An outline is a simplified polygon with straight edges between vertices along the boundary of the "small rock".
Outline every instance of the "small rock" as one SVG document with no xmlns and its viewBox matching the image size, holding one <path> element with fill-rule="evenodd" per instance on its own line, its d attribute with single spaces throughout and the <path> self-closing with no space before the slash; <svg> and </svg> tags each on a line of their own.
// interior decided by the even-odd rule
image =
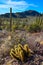
<svg viewBox="0 0 43 65">
<path fill-rule="evenodd" d="M 41 65 L 43 65 L 43 62 L 41 62 Z"/>
</svg>

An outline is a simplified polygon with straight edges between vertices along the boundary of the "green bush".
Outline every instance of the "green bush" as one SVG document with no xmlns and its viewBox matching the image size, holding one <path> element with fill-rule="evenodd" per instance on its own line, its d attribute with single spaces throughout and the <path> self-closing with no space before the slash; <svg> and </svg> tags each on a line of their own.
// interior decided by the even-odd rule
<svg viewBox="0 0 43 65">
<path fill-rule="evenodd" d="M 15 31 L 17 29 L 17 25 L 16 24 L 12 26 L 12 31 Z"/>
<path fill-rule="evenodd" d="M 40 32 L 41 30 L 41 26 L 39 24 L 35 23 L 33 25 L 32 23 L 29 27 L 29 32 Z"/>
</svg>

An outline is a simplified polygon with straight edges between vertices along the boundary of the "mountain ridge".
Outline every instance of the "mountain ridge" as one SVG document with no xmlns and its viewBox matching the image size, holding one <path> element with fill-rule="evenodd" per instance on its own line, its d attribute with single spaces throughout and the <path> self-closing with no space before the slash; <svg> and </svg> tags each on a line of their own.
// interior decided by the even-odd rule
<svg viewBox="0 0 43 65">
<path fill-rule="evenodd" d="M 30 10 L 22 12 L 12 13 L 12 17 L 15 18 L 25 18 L 29 16 L 42 16 L 42 14 L 34 10 Z M 0 17 L 3 17 L 10 18 L 10 13 L 4 13 L 6 14 L 1 14 Z"/>
</svg>

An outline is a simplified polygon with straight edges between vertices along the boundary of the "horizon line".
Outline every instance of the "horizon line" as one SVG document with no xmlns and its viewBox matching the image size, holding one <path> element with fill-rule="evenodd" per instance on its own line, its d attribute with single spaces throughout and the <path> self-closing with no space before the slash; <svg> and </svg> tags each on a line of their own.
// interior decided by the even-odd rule
<svg viewBox="0 0 43 65">
<path fill-rule="evenodd" d="M 19 11 L 17 12 L 13 12 L 13 9 L 12 12 L 13 13 L 22 13 L 23 12 L 28 11 L 30 10 Z M 35 11 L 41 14 L 43 14 L 43 12 L 38 12 L 40 11 L 30 9 L 31 11 Z M 0 16 L 2 14 L 10 13 L 10 10 L 9 12 L 1 13 L 0 12 Z"/>
</svg>

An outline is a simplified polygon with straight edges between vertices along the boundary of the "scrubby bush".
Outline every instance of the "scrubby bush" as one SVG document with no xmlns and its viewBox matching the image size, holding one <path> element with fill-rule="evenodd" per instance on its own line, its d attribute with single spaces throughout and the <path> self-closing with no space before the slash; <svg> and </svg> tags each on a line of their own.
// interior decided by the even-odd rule
<svg viewBox="0 0 43 65">
<path fill-rule="evenodd" d="M 43 21 L 41 17 L 40 16 L 36 18 L 36 22 L 33 23 L 29 25 L 29 32 L 38 32 L 43 31 Z"/>
<path fill-rule="evenodd" d="M 41 26 L 39 24 L 35 23 L 33 25 L 32 23 L 29 27 L 29 32 L 40 32 L 41 30 Z"/>
<path fill-rule="evenodd" d="M 26 60 L 33 55 L 30 53 L 33 53 L 29 47 L 28 48 L 28 44 L 26 44 L 23 46 L 20 44 L 16 45 L 15 45 L 13 49 L 11 49 L 10 54 L 12 58 L 17 58 L 15 59 L 19 60 L 23 62 L 28 61 Z"/>
<path fill-rule="evenodd" d="M 15 31 L 17 29 L 17 25 L 16 24 L 12 26 L 12 31 Z"/>
</svg>

